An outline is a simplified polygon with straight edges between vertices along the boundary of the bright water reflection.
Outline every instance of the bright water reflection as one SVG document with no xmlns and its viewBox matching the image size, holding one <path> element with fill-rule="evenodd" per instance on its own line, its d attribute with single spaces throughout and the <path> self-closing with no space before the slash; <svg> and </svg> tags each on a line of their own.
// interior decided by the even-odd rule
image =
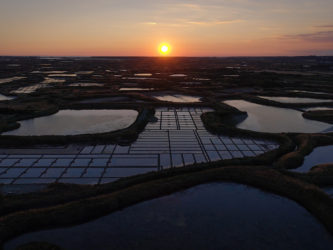
<svg viewBox="0 0 333 250">
<path fill-rule="evenodd" d="M 190 103 L 201 102 L 201 97 L 195 96 L 191 96 L 175 94 L 176 95 L 160 95 L 152 96 L 155 98 L 162 101 L 174 102 L 175 103 Z"/>
<path fill-rule="evenodd" d="M 0 94 L 0 101 L 6 101 L 14 99 L 15 98 L 11 97 Z"/>
<path fill-rule="evenodd" d="M 310 120 L 303 118 L 302 113 L 298 111 L 292 109 L 280 108 L 262 105 L 249 102 L 241 100 L 231 100 L 229 101 L 225 101 L 225 103 L 234 107 L 240 110 L 248 113 L 248 117 L 237 125 L 238 128 L 257 131 L 264 132 L 276 133 L 285 132 L 298 132 L 309 133 L 322 132 L 327 130 L 333 130 L 332 125 L 326 123 Z"/>
<path fill-rule="evenodd" d="M 101 133 L 119 130 L 128 127 L 135 122 L 138 112 L 134 110 L 60 110 L 59 112 L 53 115 L 28 120 L 20 121 L 21 127 L 18 129 L 3 133 L 3 135 L 31 136 L 34 135 L 67 135 L 90 134 Z"/>
<path fill-rule="evenodd" d="M 262 96 L 258 96 L 261 98 L 270 100 L 283 103 L 313 103 L 328 102 L 332 102 L 333 100 L 323 99 L 310 98 L 296 97 L 278 97 Z"/>
</svg>

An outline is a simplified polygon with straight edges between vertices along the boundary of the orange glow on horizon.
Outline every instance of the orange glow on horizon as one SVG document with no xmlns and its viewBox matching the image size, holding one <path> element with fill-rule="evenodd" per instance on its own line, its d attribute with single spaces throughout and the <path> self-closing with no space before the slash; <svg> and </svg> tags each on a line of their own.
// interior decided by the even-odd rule
<svg viewBox="0 0 333 250">
<path fill-rule="evenodd" d="M 124 56 L 183 57 L 276 56 L 333 55 L 333 44 L 332 37 L 333 27 L 333 0 L 319 0 L 320 4 L 314 1 L 301 5 L 296 1 L 262 1 L 266 4 L 251 3 L 260 1 L 239 0 L 227 1 L 206 1 L 202 0 L 194 1 L 134 1 L 131 5 L 126 1 L 108 1 L 104 0 L 84 1 L 71 0 L 47 1 L 40 0 L 28 1 L 19 0 L 15 1 L 2 0 L 0 11 L 0 55 L 6 56 Z"/>
</svg>

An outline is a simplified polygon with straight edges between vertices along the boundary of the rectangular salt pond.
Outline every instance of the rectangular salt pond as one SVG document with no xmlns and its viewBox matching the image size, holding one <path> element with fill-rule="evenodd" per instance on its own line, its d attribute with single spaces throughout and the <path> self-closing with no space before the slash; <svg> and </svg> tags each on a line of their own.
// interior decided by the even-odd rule
<svg viewBox="0 0 333 250">
<path fill-rule="evenodd" d="M 67 80 L 59 79 L 58 79 L 47 77 L 45 77 L 43 82 L 40 83 L 45 84 L 59 83 L 63 83 Z"/>
<path fill-rule="evenodd" d="M 170 77 L 187 77 L 187 75 L 185 74 L 174 74 L 170 75 Z"/>
<path fill-rule="evenodd" d="M 154 88 L 120 88 L 119 91 L 150 91 L 154 90 Z"/>
<path fill-rule="evenodd" d="M 52 87 L 51 85 L 45 84 L 38 84 L 34 85 L 25 87 L 22 87 L 16 90 L 12 91 L 11 92 L 11 93 L 16 94 L 29 94 L 35 92 L 39 89 L 48 87 Z"/>
<path fill-rule="evenodd" d="M 156 78 L 146 77 L 122 77 L 123 80 L 158 80 Z M 121 77 L 120 75 L 119 77 Z"/>
<path fill-rule="evenodd" d="M 52 77 L 77 77 L 77 74 L 50 74 L 47 76 Z"/>
<path fill-rule="evenodd" d="M 306 108 L 302 110 L 309 111 L 314 111 L 329 110 L 333 110 L 333 107 L 309 107 L 311 108 Z"/>
<path fill-rule="evenodd" d="M 14 99 L 15 98 L 11 97 L 0 94 L 0 101 L 6 101 Z"/>
<path fill-rule="evenodd" d="M 0 84 L 3 84 L 19 80 L 25 79 L 27 77 L 10 77 L 12 78 L 8 78 L 0 79 Z"/>
<path fill-rule="evenodd" d="M 60 110 L 59 112 L 53 115 L 20 121 L 21 127 L 15 130 L 9 131 L 2 134 L 3 135 L 28 136 L 55 135 L 67 135 L 90 134 L 110 132 L 126 128 L 133 124 L 138 116 L 138 112 L 134 110 Z"/>
<path fill-rule="evenodd" d="M 39 89 L 44 88 L 51 87 L 53 86 L 48 84 L 58 84 L 63 83 L 67 80 L 58 79 L 47 77 L 45 77 L 43 82 L 42 82 L 38 84 L 33 85 L 19 88 L 19 89 L 11 91 L 11 93 L 16 94 L 28 94 L 36 92 Z"/>
<path fill-rule="evenodd" d="M 201 97 L 196 96 L 192 96 L 182 95 L 174 94 L 176 95 L 158 95 L 152 96 L 155 98 L 161 101 L 164 101 L 178 103 L 194 103 L 201 102 Z"/>
<path fill-rule="evenodd" d="M 298 111 L 292 109 L 280 108 L 268 106 L 257 104 L 242 100 L 232 100 L 223 102 L 225 103 L 247 113 L 248 117 L 237 125 L 238 128 L 257 131 L 262 132 L 275 133 L 290 132 L 313 133 L 331 131 L 333 127 L 332 125 L 326 123 L 310 120 L 303 118 L 302 113 Z"/>
<path fill-rule="evenodd" d="M 74 84 L 70 84 L 67 86 L 74 87 L 103 87 L 104 85 L 105 84 L 93 83 L 72 83 Z"/>
<path fill-rule="evenodd" d="M 305 93 L 316 94 L 330 94 L 332 93 L 320 92 L 311 91 L 301 90 L 291 90 L 287 92 L 301 93 Z"/>
<path fill-rule="evenodd" d="M 68 71 L 34 71 L 30 73 L 34 74 L 63 74 L 67 72 Z"/>
<path fill-rule="evenodd" d="M 80 75 L 89 75 L 94 73 L 94 71 L 77 71 L 79 72 L 75 72 L 75 74 Z"/>
<path fill-rule="evenodd" d="M 137 73 L 139 74 L 134 74 L 135 77 L 150 77 L 153 75 L 150 73 Z"/>
<path fill-rule="evenodd" d="M 296 97 L 280 97 L 262 96 L 258 96 L 258 97 L 269 100 L 284 103 L 315 103 L 328 102 L 332 102 L 333 100 L 323 99 L 310 98 Z"/>
</svg>

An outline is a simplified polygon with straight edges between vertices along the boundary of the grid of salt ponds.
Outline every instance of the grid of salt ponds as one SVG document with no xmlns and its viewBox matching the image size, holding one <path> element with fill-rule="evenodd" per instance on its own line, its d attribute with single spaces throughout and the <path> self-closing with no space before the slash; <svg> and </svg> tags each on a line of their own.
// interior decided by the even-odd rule
<svg viewBox="0 0 333 250">
<path fill-rule="evenodd" d="M 246 138 L 214 135 L 206 130 L 201 120 L 202 113 L 213 111 L 209 108 L 158 108 L 155 114 L 159 121 L 154 123 L 150 122 L 134 143 L 127 146 L 123 146 L 112 144 L 79 146 L 80 145 L 70 145 L 64 148 L 44 148 L 8 149 L 0 149 L 0 183 L 7 184 L 44 184 L 58 182 L 86 184 L 94 184 L 111 182 L 120 178 L 149 172 L 201 163 L 247 157 L 253 157 L 275 149 L 279 146 L 276 142 L 250 137 Z"/>
</svg>

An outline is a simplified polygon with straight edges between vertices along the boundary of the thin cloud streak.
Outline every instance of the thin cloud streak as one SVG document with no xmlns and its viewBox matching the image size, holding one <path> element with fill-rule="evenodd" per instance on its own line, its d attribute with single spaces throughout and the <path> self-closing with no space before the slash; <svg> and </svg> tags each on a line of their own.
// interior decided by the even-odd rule
<svg viewBox="0 0 333 250">
<path fill-rule="evenodd" d="M 140 24 L 152 26 L 158 25 L 169 26 L 176 26 L 195 25 L 207 26 L 220 25 L 225 25 L 239 23 L 245 22 L 245 20 L 237 19 L 235 20 L 211 20 L 213 21 L 207 20 L 208 21 L 203 20 L 199 21 L 185 20 L 180 20 L 177 22 L 172 23 L 168 22 L 143 22 Z"/>
<path fill-rule="evenodd" d="M 317 26 L 313 26 L 316 28 L 333 28 L 333 25 L 319 25 Z"/>
<path fill-rule="evenodd" d="M 331 43 L 333 43 L 333 30 L 331 31 L 324 31 L 311 33 L 303 34 L 287 35 L 282 37 L 283 39 L 304 40 L 302 41 L 312 42 Z"/>
<path fill-rule="evenodd" d="M 190 21 L 186 22 L 189 24 L 200 25 L 218 25 L 233 24 L 238 23 L 245 22 L 245 20 L 237 19 L 235 20 L 228 20 L 222 21 L 224 20 L 218 21 Z"/>
</svg>

